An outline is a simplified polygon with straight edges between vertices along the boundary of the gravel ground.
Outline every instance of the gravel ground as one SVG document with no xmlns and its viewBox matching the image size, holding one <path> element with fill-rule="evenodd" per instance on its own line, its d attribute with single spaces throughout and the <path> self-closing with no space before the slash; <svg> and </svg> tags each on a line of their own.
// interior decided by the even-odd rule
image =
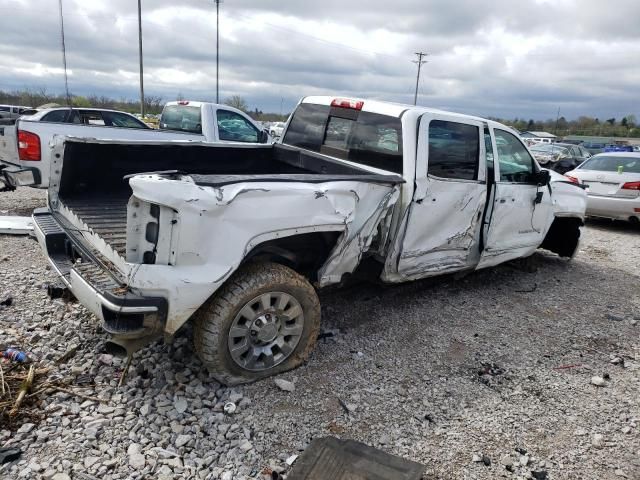
<svg viewBox="0 0 640 480">
<path fill-rule="evenodd" d="M 191 347 L 191 329 L 185 328 L 171 345 L 155 344 L 136 354 L 124 386 L 116 387 L 123 362 L 104 353 L 105 333 L 80 304 L 48 299 L 42 286 L 53 277 L 35 241 L 27 237 L 0 236 L 0 290 L 13 296 L 14 304 L 0 308 L 0 347 L 16 346 L 34 353 L 40 365 L 52 368 L 47 378 L 67 383 L 69 392 L 46 392 L 29 399 L 26 414 L 12 421 L 1 417 L 0 447 L 18 447 L 24 451 L 20 460 L 0 466 L 0 478 L 104 479 L 171 478 L 230 479 L 259 478 L 270 469 L 287 471 L 286 458 L 301 453 L 313 438 L 329 435 L 354 439 L 424 464 L 427 479 L 547 478 L 552 479 L 640 479 L 640 231 L 628 225 L 590 221 L 585 231 L 580 253 L 572 263 L 543 252 L 536 253 L 537 272 L 531 273 L 511 264 L 475 273 L 462 279 L 447 278 L 388 287 L 360 285 L 321 294 L 325 335 L 305 366 L 278 377 L 295 383 L 294 392 L 281 391 L 271 379 L 232 389 L 219 386 L 203 369 Z M 43 193 L 23 189 L 0 196 L 0 210 L 19 213 L 44 201 Z M 59 365 L 54 362 L 75 345 L 76 355 Z M 225 413 L 222 406 L 230 400 L 238 407 L 234 414 Z M 77 392 L 103 401 L 88 400 L 75 396 Z"/>
</svg>

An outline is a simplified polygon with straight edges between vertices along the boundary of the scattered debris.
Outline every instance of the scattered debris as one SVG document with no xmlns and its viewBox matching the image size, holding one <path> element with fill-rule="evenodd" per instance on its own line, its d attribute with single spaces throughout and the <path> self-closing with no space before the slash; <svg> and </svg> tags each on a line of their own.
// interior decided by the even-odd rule
<svg viewBox="0 0 640 480">
<path fill-rule="evenodd" d="M 0 448 L 0 465 L 14 461 L 20 458 L 22 451 L 16 448 Z"/>
<path fill-rule="evenodd" d="M 23 363 L 27 363 L 32 360 L 30 356 L 26 353 L 16 349 L 10 348 L 1 353 L 0 357 L 4 358 L 13 362 Z"/>
<path fill-rule="evenodd" d="M 593 376 L 591 379 L 591 384 L 596 386 L 597 387 L 604 387 L 606 384 L 606 382 L 604 378 L 599 376 Z"/>
<path fill-rule="evenodd" d="M 295 390 L 295 385 L 294 383 L 281 378 L 275 378 L 274 381 L 275 385 L 283 391 L 292 392 Z"/>
<path fill-rule="evenodd" d="M 531 475 L 534 479 L 539 480 L 547 480 L 548 476 L 548 475 L 547 471 L 543 470 L 539 470 L 541 471 L 531 471 Z"/>
<path fill-rule="evenodd" d="M 24 216 L 0 216 L 0 234 L 19 235 L 27 235 L 32 233 L 33 227 L 32 218 Z"/>
<path fill-rule="evenodd" d="M 15 417 L 18 413 L 26 395 L 31 389 L 35 375 L 34 365 L 30 365 L 28 373 L 20 388 L 13 407 L 9 412 L 9 417 Z"/>
<path fill-rule="evenodd" d="M 0 306 L 11 306 L 13 302 L 13 297 L 9 295 L 4 295 L 0 297 Z"/>
<path fill-rule="evenodd" d="M 477 463 L 481 463 L 483 460 L 482 456 L 477 454 L 474 454 L 472 457 L 472 462 Z"/>
<path fill-rule="evenodd" d="M 608 319 L 614 321 L 620 322 L 624 320 L 624 317 L 608 313 L 606 315 L 607 320 Z"/>
<path fill-rule="evenodd" d="M 232 402 L 226 402 L 224 405 L 223 409 L 225 413 L 230 414 L 236 413 L 235 412 L 237 408 L 236 404 Z"/>
<path fill-rule="evenodd" d="M 483 455 L 482 457 L 482 461 L 485 466 L 491 466 L 491 459 L 487 455 Z"/>
<path fill-rule="evenodd" d="M 579 368 L 583 366 L 582 364 L 573 364 L 569 365 L 563 365 L 556 367 L 553 368 L 553 370 L 562 370 L 575 368 Z"/>
<path fill-rule="evenodd" d="M 604 438 L 602 434 L 595 434 L 592 439 L 592 445 L 597 448 L 601 448 L 604 444 Z"/>
<path fill-rule="evenodd" d="M 337 480 L 344 480 L 354 478 L 375 478 L 381 480 L 421 480 L 425 467 L 421 464 L 404 459 L 352 440 L 342 440 L 332 437 L 314 439 L 297 460 L 294 467 L 287 476 L 288 480 L 312 480 L 325 478 L 330 467 L 331 478 Z"/>
<path fill-rule="evenodd" d="M 66 295 L 70 295 L 68 288 L 62 284 L 49 283 L 47 286 L 47 295 L 52 299 L 56 299 L 65 297 Z"/>
</svg>

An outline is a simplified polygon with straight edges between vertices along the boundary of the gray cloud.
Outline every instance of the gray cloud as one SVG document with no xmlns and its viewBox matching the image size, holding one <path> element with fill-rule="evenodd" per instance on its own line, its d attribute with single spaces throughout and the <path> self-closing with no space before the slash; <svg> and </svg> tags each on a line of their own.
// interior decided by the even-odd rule
<svg viewBox="0 0 640 480">
<path fill-rule="evenodd" d="M 393 101 L 412 102 L 415 77 L 412 52 L 420 50 L 431 52 L 421 84 L 420 104 L 483 115 L 544 118 L 553 116 L 559 106 L 567 117 L 590 114 L 606 117 L 640 112 L 640 104 L 636 94 L 640 73 L 635 65 L 640 57 L 640 4 L 635 0 L 617 0 L 606 6 L 594 0 L 536 0 L 480 2 L 476 0 L 405 0 L 394 3 L 378 0 L 344 2 L 335 0 L 321 2 L 236 0 L 221 4 L 221 96 L 239 94 L 261 110 L 289 110 L 301 96 L 321 93 L 371 97 Z M 146 91 L 170 100 L 179 93 L 198 100 L 215 98 L 215 22 L 213 3 L 200 0 L 172 1 L 143 1 Z M 137 92 L 137 11 L 132 0 L 94 0 L 87 2 L 64 0 L 67 49 L 71 91 L 80 94 L 94 93 L 134 98 Z M 18 88 L 31 85 L 42 86 L 57 92 L 63 88 L 62 74 L 53 70 L 61 67 L 57 3 L 43 0 L 0 0 L 0 62 L 0 88 Z"/>
</svg>

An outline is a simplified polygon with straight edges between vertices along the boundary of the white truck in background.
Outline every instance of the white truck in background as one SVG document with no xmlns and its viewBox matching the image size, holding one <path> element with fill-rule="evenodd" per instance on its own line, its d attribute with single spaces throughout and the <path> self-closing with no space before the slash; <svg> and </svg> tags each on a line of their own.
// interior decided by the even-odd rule
<svg viewBox="0 0 640 480">
<path fill-rule="evenodd" d="M 541 247 L 568 258 L 577 253 L 586 204 L 586 192 L 563 175 L 541 169 L 515 131 L 495 121 L 425 108 L 367 100 L 309 96 L 300 102 L 288 123 L 281 141 L 271 145 L 136 143 L 59 138 L 53 148 L 54 166 L 47 208 L 34 211 L 34 232 L 51 264 L 79 301 L 99 318 L 105 330 L 113 335 L 108 345 L 128 354 L 163 335 L 168 342 L 188 320 L 193 319 L 195 348 L 205 367 L 224 384 L 237 384 L 262 378 L 299 366 L 311 353 L 320 328 L 320 303 L 315 289 L 338 283 L 362 265 L 361 273 L 390 284 L 450 273 L 477 270 L 529 255 Z"/>
<path fill-rule="evenodd" d="M 32 115 L 20 117 L 14 124 L 0 125 L 0 186 L 11 189 L 19 186 L 48 187 L 52 162 L 52 146 L 57 136 L 132 141 L 164 141 L 218 143 L 234 142 L 249 143 L 269 143 L 272 137 L 245 113 L 229 106 L 203 102 L 179 101 L 166 103 L 160 121 L 160 130 L 151 129 L 145 123 L 128 113 L 105 109 L 60 107 L 41 110 Z"/>
</svg>

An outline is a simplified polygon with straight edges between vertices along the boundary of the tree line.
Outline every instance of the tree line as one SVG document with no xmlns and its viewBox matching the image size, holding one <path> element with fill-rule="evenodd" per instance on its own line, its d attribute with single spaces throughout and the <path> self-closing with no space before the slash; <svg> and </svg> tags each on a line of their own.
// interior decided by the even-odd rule
<svg viewBox="0 0 640 480">
<path fill-rule="evenodd" d="M 14 91 L 6 91 L 0 90 L 0 104 L 4 104 L 33 107 L 35 108 L 47 104 L 56 104 L 67 107 L 68 103 L 64 95 L 50 93 L 43 87 L 39 88 L 26 88 Z M 88 107 L 112 109 L 132 113 L 140 113 L 140 101 L 126 98 L 115 99 L 102 95 L 91 94 L 85 96 L 70 94 L 71 105 L 75 107 Z M 256 108 L 250 109 L 245 99 L 236 94 L 225 99 L 223 103 L 239 109 L 245 112 L 255 119 L 263 121 L 279 121 L 286 120 L 287 116 L 274 113 L 266 113 Z M 167 101 L 163 96 L 146 95 L 144 101 L 146 114 L 159 114 Z M 183 94 L 179 93 L 174 100 L 184 100 Z"/>
<path fill-rule="evenodd" d="M 637 124 L 636 115 L 630 114 L 622 118 L 610 118 L 602 120 L 596 117 L 582 116 L 573 120 L 568 120 L 564 117 L 542 121 L 527 120 L 519 118 L 511 119 L 506 119 L 492 118 L 492 119 L 511 126 L 520 131 L 545 131 L 561 137 L 572 135 L 613 137 L 640 137 L 640 126 Z"/>
</svg>

